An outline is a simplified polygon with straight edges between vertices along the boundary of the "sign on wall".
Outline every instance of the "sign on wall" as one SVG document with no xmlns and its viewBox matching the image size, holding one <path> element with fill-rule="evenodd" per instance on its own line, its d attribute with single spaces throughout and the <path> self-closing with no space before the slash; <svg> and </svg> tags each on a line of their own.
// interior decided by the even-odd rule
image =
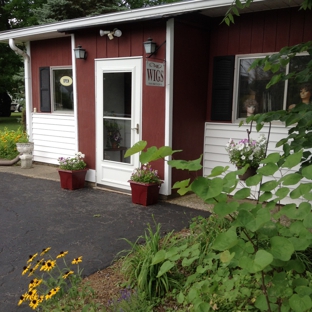
<svg viewBox="0 0 312 312">
<path fill-rule="evenodd" d="M 146 85 L 149 86 L 159 86 L 163 87 L 165 84 L 165 63 L 156 62 L 152 61 L 146 61 Z"/>
</svg>

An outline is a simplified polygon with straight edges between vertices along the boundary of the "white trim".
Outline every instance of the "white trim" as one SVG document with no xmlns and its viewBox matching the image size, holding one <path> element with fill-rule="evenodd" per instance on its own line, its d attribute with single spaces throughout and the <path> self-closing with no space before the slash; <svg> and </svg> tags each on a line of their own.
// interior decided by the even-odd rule
<svg viewBox="0 0 312 312">
<path fill-rule="evenodd" d="M 166 33 L 166 69 L 165 104 L 165 146 L 172 146 L 172 131 L 173 109 L 173 77 L 174 55 L 174 18 L 167 20 Z M 161 194 L 167 195 L 171 195 L 172 173 L 172 168 L 165 161 L 164 166 L 164 182 L 161 188 Z"/>
<path fill-rule="evenodd" d="M 76 60 L 74 51 L 75 45 L 75 36 L 71 34 L 71 38 L 72 66 L 73 82 L 74 108 L 75 131 L 75 137 L 76 139 L 75 148 L 78 152 L 79 150 L 79 140 L 78 121 L 78 109 L 77 90 L 77 79 Z M 95 177 L 94 180 L 95 182 Z"/>
<path fill-rule="evenodd" d="M 184 1 L 150 7 L 124 11 L 90 17 L 68 20 L 50 24 L 29 27 L 0 32 L 0 42 L 7 41 L 11 38 L 15 38 L 17 42 L 23 42 L 28 41 L 62 37 L 67 36 L 63 33 L 66 30 L 77 28 L 82 28 L 90 26 L 103 26 L 107 24 L 162 18 L 167 18 L 171 15 L 175 15 L 197 11 L 200 11 L 209 16 L 223 16 L 233 1 L 231 0 L 193 0 L 191 1 Z M 292 0 L 292 2 L 280 0 L 254 0 L 250 7 L 244 12 L 248 12 L 292 7 L 301 5 Z"/>
</svg>

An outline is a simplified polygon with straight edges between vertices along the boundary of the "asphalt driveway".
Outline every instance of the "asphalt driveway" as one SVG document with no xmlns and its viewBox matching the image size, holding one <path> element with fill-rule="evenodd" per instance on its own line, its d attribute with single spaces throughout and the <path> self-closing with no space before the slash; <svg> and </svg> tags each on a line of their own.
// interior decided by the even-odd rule
<svg viewBox="0 0 312 312">
<path fill-rule="evenodd" d="M 64 190 L 60 188 L 59 182 L 29 177 L 5 172 L 0 172 L 0 179 L 0 312 L 33 311 L 24 304 L 18 307 L 17 303 L 21 294 L 26 291 L 29 280 L 21 274 L 29 255 L 39 252 L 44 248 L 51 247 L 52 254 L 56 255 L 61 251 L 69 250 L 68 260 L 83 255 L 83 261 L 84 275 L 89 275 L 110 265 L 117 253 L 122 250 L 128 249 L 129 245 L 120 238 L 126 238 L 133 241 L 143 234 L 148 223 L 154 224 L 153 217 L 157 223 L 161 223 L 163 233 L 173 230 L 178 231 L 188 226 L 192 218 L 199 215 L 208 216 L 208 212 L 180 206 L 161 201 L 156 205 L 146 207 L 132 204 L 130 196 L 96 189 L 88 188 L 72 191 Z"/>
</svg>

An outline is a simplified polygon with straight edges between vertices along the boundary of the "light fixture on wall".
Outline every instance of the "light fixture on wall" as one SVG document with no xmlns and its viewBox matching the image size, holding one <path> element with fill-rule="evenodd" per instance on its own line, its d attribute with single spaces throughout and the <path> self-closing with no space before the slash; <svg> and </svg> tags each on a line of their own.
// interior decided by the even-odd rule
<svg viewBox="0 0 312 312">
<path fill-rule="evenodd" d="M 150 54 L 150 55 L 146 57 L 149 58 L 153 55 L 156 54 L 159 49 L 162 45 L 166 43 L 166 41 L 165 41 L 159 46 L 158 47 L 155 41 L 154 43 L 152 38 L 148 38 L 147 41 L 143 42 L 144 46 L 144 47 L 146 54 Z"/>
<path fill-rule="evenodd" d="M 102 36 L 107 35 L 110 40 L 114 39 L 114 37 L 121 37 L 122 33 L 119 29 L 116 28 L 112 31 L 108 31 L 100 30 L 100 36 Z"/>
<path fill-rule="evenodd" d="M 81 45 L 78 45 L 77 48 L 74 49 L 76 59 L 86 59 L 87 57 L 87 53 L 85 49 L 83 49 Z"/>
</svg>

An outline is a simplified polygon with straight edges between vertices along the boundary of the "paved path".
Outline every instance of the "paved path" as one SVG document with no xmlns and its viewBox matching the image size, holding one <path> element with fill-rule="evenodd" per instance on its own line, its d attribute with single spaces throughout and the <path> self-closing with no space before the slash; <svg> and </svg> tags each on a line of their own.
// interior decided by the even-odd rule
<svg viewBox="0 0 312 312">
<path fill-rule="evenodd" d="M 188 226 L 192 218 L 199 215 L 208 216 L 209 213 L 164 202 L 160 202 L 156 205 L 145 207 L 133 204 L 129 195 L 88 188 L 72 191 L 61 189 L 58 181 L 36 178 L 0 171 L 0 312 L 12 312 L 33 311 L 25 305 L 17 307 L 18 298 L 26 289 L 29 281 L 21 273 L 28 256 L 47 247 L 52 247 L 52 254 L 56 255 L 61 251 L 69 250 L 68 259 L 83 256 L 84 275 L 89 275 L 110 265 L 116 254 L 120 251 L 129 247 L 122 237 L 134 241 L 143 234 L 148 223 L 154 224 L 153 217 L 157 223 L 161 223 L 163 233 L 173 230 L 178 231 Z"/>
</svg>

